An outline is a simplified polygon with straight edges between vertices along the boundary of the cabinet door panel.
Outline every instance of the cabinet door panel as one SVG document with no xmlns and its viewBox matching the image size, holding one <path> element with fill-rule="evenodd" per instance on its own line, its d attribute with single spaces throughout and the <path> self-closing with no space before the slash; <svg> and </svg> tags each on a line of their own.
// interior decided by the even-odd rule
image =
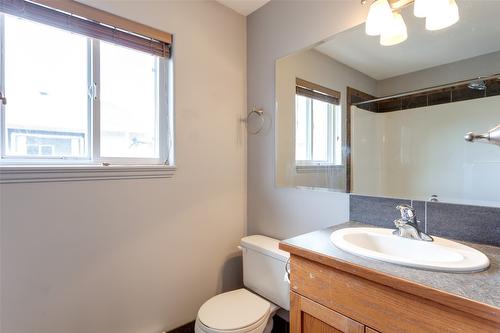
<svg viewBox="0 0 500 333">
<path fill-rule="evenodd" d="M 291 292 L 291 314 L 290 329 L 292 333 L 365 333 L 365 326 L 326 307 L 311 300 L 293 292 Z"/>
<path fill-rule="evenodd" d="M 307 313 L 302 312 L 302 333 L 342 333 L 342 332 L 327 324 Z"/>
</svg>

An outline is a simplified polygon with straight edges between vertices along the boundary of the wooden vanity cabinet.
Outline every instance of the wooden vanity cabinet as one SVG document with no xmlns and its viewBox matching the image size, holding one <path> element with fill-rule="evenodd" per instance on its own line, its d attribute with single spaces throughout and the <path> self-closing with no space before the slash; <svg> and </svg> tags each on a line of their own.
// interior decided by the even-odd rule
<svg viewBox="0 0 500 333">
<path fill-rule="evenodd" d="M 378 332 L 368 327 L 339 313 L 294 292 L 291 292 L 291 333 L 376 333 Z"/>
<path fill-rule="evenodd" d="M 500 318 L 490 317 L 490 313 L 483 313 L 471 308 L 460 306 L 459 297 L 457 302 L 447 306 L 429 299 L 393 288 L 388 284 L 380 284 L 354 274 L 292 254 L 291 259 L 291 294 L 290 329 L 291 333 L 337 333 L 341 332 L 356 333 L 467 333 L 500 333 Z M 394 283 L 398 283 L 398 279 L 394 277 Z"/>
</svg>

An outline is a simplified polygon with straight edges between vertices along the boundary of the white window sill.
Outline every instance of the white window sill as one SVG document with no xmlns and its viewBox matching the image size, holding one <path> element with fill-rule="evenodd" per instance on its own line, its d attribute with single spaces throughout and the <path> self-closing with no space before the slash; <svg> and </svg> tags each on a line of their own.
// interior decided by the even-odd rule
<svg viewBox="0 0 500 333">
<path fill-rule="evenodd" d="M 70 181 L 108 180 L 127 179 L 141 179 L 164 178 L 172 178 L 176 170 L 175 166 L 157 165 L 111 165 L 107 166 L 99 165 L 6 165 L 0 165 L 0 184 L 17 183 L 57 182 Z"/>
<path fill-rule="evenodd" d="M 343 169 L 344 165 L 323 164 L 303 164 L 301 165 L 296 165 L 296 172 L 299 173 L 309 173 L 326 172 L 332 170 L 338 170 Z"/>
</svg>

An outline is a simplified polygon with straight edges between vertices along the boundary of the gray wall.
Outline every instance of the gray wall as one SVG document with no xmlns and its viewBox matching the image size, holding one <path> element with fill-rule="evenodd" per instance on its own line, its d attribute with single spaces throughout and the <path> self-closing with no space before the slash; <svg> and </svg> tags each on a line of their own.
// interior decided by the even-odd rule
<svg viewBox="0 0 500 333">
<path fill-rule="evenodd" d="M 247 165 L 248 201 L 248 234 L 259 233 L 279 238 L 283 238 L 346 221 L 348 217 L 348 195 L 334 192 L 275 187 L 275 133 L 274 129 L 275 109 L 275 60 L 279 58 L 305 48 L 334 34 L 362 23 L 366 17 L 368 6 L 361 6 L 359 1 L 280 1 L 274 0 L 247 17 L 247 39 L 248 105 L 262 106 L 271 118 L 271 126 L 264 132 L 248 137 L 248 161 Z"/>
<path fill-rule="evenodd" d="M 481 76 L 487 76 L 500 73 L 500 51 L 488 54 L 479 56 L 435 67 L 378 81 L 377 84 L 377 96 L 385 96 L 415 90 L 426 88 L 473 78 Z"/>
<path fill-rule="evenodd" d="M 246 230 L 246 153 L 245 130 L 240 121 L 246 112 L 246 30 L 244 17 L 214 2 L 166 1 L 95 1 L 94 5 L 123 16 L 145 23 L 174 34 L 175 75 L 176 157 L 178 169 L 173 179 L 102 181 L 0 185 L 0 332 L 7 333 L 155 333 L 171 329 L 194 319 L 200 304 L 222 290 L 239 287 L 241 280 L 241 266 L 236 247 Z"/>
</svg>

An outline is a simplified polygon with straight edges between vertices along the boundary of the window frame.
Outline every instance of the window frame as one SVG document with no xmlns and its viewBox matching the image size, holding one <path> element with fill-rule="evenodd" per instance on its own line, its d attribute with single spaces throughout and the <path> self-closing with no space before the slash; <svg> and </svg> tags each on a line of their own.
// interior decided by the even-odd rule
<svg viewBox="0 0 500 333">
<path fill-rule="evenodd" d="M 342 162 L 336 163 L 338 159 L 336 146 L 338 145 L 335 140 L 336 135 L 342 135 L 337 133 L 341 127 L 337 124 L 340 105 L 320 100 L 310 96 L 306 96 L 296 93 L 295 96 L 296 100 L 295 105 L 295 120 L 297 115 L 297 97 L 300 96 L 307 99 L 307 109 L 306 150 L 306 155 L 311 158 L 304 160 L 298 160 L 294 158 L 296 167 L 299 169 L 303 169 L 309 167 L 329 167 L 342 166 Z M 327 161 L 313 159 L 314 153 L 314 100 L 327 103 L 328 107 L 327 120 L 327 131 L 328 135 L 327 142 Z M 295 145 L 294 153 L 296 157 L 296 146 Z M 339 152 L 341 155 L 341 148 Z M 296 145 L 296 139 L 295 137 L 295 144 Z"/>
<path fill-rule="evenodd" d="M 97 164 L 143 165 L 169 165 L 169 148 L 167 140 L 170 134 L 168 123 L 169 114 L 168 103 L 169 98 L 168 85 L 169 68 L 168 64 L 169 60 L 161 57 L 156 56 L 156 69 L 159 74 L 156 81 L 157 107 L 157 132 L 158 158 L 126 157 L 109 157 L 103 156 L 100 152 L 101 144 L 101 124 L 100 120 L 101 112 L 101 106 L 100 91 L 101 87 L 100 80 L 100 40 L 89 38 L 91 44 L 90 51 L 93 55 L 88 59 L 94 63 L 90 66 L 89 86 L 92 87 L 91 96 L 92 101 L 89 106 L 92 110 L 88 118 L 91 123 L 89 129 L 91 140 L 91 161 Z"/>
<path fill-rule="evenodd" d="M 157 83 L 157 132 L 158 158 L 114 157 L 100 156 L 100 95 L 99 54 L 101 41 L 87 36 L 87 50 L 88 54 L 87 75 L 88 91 L 89 95 L 87 105 L 88 132 L 87 153 L 86 157 L 65 157 L 7 156 L 7 138 L 5 118 L 6 106 L 0 103 L 0 183 L 21 182 L 70 180 L 114 179 L 127 178 L 170 178 L 175 170 L 174 158 L 173 135 L 173 95 L 171 86 L 173 79 L 172 71 L 173 67 L 172 58 L 156 56 L 158 74 Z M 0 12 L 0 77 L 0 91 L 5 93 L 5 56 L 5 14 Z M 105 169 L 104 174 L 99 173 Z"/>
</svg>

